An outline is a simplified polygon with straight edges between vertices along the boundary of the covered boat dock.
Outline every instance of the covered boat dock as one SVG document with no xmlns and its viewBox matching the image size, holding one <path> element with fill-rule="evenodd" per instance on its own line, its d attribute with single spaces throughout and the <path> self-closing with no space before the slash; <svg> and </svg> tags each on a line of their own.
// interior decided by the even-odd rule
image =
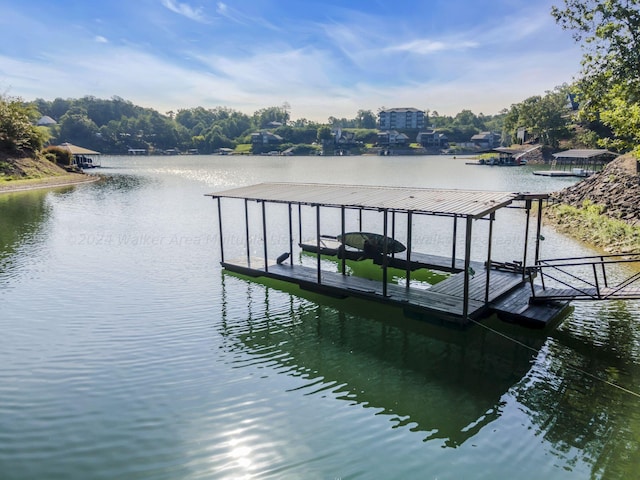
<svg viewBox="0 0 640 480">
<path fill-rule="evenodd" d="M 530 304 L 529 299 L 538 287 L 533 284 L 534 270 L 527 268 L 528 262 L 536 264 L 539 256 L 542 203 L 548 198 L 548 194 L 541 194 L 391 187 L 297 183 L 262 183 L 209 194 L 217 203 L 221 264 L 225 270 L 255 277 L 266 277 L 293 283 L 304 289 L 337 297 L 357 297 L 397 306 L 410 313 L 463 325 L 495 313 L 506 319 L 541 328 L 561 314 L 569 302 L 551 300 L 546 303 Z M 346 266 L 347 255 L 339 255 L 340 243 L 333 239 L 345 238 L 347 212 L 354 212 L 362 218 L 362 211 L 374 212 L 381 217 L 377 225 L 384 241 L 377 262 L 382 272 L 382 281 L 367 279 L 348 274 Z M 493 228 L 497 211 L 507 208 L 520 208 L 524 210 L 523 220 L 524 238 L 519 261 L 497 262 L 492 259 Z M 449 219 L 451 227 L 450 255 L 437 255 L 414 251 L 412 227 L 417 216 L 435 217 Z M 227 201 L 244 201 L 244 239 L 246 250 L 244 256 L 226 259 L 225 226 L 238 228 L 238 209 L 232 219 L 224 216 Z M 412 274 L 418 267 L 451 272 L 448 278 L 427 288 L 416 288 L 411 281 Z M 249 218 L 249 201 L 260 204 L 262 256 L 256 255 L 249 248 L 252 227 Z M 340 213 L 339 234 L 332 239 L 322 233 L 322 216 L 325 209 L 338 209 Z M 288 238 L 288 251 L 281 254 L 270 254 L 269 239 L 279 235 Z M 302 231 L 303 217 L 311 209 L 314 219 L 314 240 L 305 242 Z M 267 210 L 267 204 L 285 204 L 289 221 L 273 221 Z M 405 252 L 395 253 L 389 247 L 396 239 L 400 222 L 404 229 Z M 323 267 L 322 255 L 335 253 L 339 263 L 338 271 L 330 271 Z M 406 278 L 403 284 L 392 283 L 387 272 L 391 267 L 404 269 Z M 301 250 L 315 253 L 316 261 L 314 267 L 294 259 Z M 482 260 L 471 260 L 473 244 L 482 246 L 485 252 Z M 488 222 L 482 238 L 474 234 L 474 224 L 479 221 Z M 534 236 L 530 235 L 532 219 L 531 211 L 534 204 L 538 207 Z M 464 238 L 463 252 L 456 252 L 459 234 Z M 298 223 L 296 243 L 294 232 L 294 218 Z M 274 232 L 275 227 L 286 231 Z"/>
<path fill-rule="evenodd" d="M 554 159 L 552 162 L 549 170 L 541 170 L 533 171 L 534 175 L 549 176 L 557 177 L 563 176 L 586 177 L 594 173 L 603 169 L 605 165 L 614 159 L 619 155 L 604 149 L 571 149 L 553 154 Z"/>
<path fill-rule="evenodd" d="M 81 168 L 93 168 L 101 166 L 100 159 L 100 152 L 95 151 L 66 142 L 59 145 L 59 147 L 68 151 L 73 156 L 73 164 Z"/>
</svg>

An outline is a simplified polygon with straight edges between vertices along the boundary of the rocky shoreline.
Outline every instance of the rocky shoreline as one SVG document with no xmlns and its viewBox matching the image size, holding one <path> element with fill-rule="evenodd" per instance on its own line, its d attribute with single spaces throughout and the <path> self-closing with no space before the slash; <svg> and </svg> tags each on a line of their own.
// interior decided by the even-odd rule
<svg viewBox="0 0 640 480">
<path fill-rule="evenodd" d="M 587 203 L 594 204 L 602 207 L 602 214 L 610 218 L 622 221 L 631 226 L 640 226 L 640 176 L 637 169 L 637 161 L 633 156 L 625 155 L 611 162 L 601 171 L 572 186 L 551 195 L 551 202 L 565 204 L 581 209 Z"/>
</svg>

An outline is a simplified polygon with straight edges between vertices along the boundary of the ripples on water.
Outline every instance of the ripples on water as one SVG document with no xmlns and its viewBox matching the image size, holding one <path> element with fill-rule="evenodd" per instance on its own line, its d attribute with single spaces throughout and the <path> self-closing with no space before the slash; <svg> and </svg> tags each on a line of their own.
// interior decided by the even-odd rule
<svg viewBox="0 0 640 480">
<path fill-rule="evenodd" d="M 405 318 L 400 311 L 353 300 L 333 300 L 271 282 L 262 283 L 220 271 L 215 226 L 215 204 L 201 194 L 217 189 L 262 180 L 296 180 L 331 181 L 317 159 L 302 159 L 303 167 L 290 160 L 249 159 L 246 169 L 238 159 L 203 158 L 176 165 L 176 159 L 118 160 L 103 171 L 109 178 L 95 184 L 49 193 L 0 198 L 4 234 L 0 233 L 0 467 L 0 478 L 542 478 L 626 477 L 638 468 L 639 401 L 611 384 L 635 390 L 640 383 L 637 302 L 576 305 L 574 311 L 550 337 L 489 319 L 485 324 L 521 341 L 517 344 L 479 326 L 463 333 Z M 419 164 L 414 168 L 437 179 L 437 171 Z M 565 240 L 549 232 L 550 248 Z M 395 170 L 389 181 L 402 184 L 402 174 Z M 343 172 L 356 172 L 358 165 L 343 165 Z M 503 181 L 494 169 L 492 183 Z M 362 182 L 375 183 L 371 172 Z M 415 181 L 415 171 L 404 174 Z"/>
</svg>

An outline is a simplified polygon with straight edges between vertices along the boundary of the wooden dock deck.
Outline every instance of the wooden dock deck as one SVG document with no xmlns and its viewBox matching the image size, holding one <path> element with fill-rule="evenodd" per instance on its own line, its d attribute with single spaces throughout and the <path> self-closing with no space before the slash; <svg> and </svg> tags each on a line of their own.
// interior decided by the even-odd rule
<svg viewBox="0 0 640 480">
<path fill-rule="evenodd" d="M 319 279 L 317 270 L 311 267 L 295 264 L 279 264 L 274 260 L 268 260 L 265 267 L 265 258 L 251 257 L 248 262 L 246 258 L 235 259 L 223 262 L 222 266 L 227 270 L 254 277 L 261 276 L 296 284 L 306 290 L 340 298 L 353 297 L 371 300 L 399 307 L 409 312 L 465 325 L 469 322 L 462 316 L 464 300 L 464 274 L 460 273 L 454 275 L 428 289 L 420 288 L 413 288 L 395 284 L 387 284 L 385 297 L 382 282 L 339 273 L 321 270 Z M 478 320 L 493 313 L 503 316 L 511 321 L 524 321 L 532 326 L 541 327 L 558 314 L 559 310 L 557 306 L 535 305 L 535 313 L 529 304 L 530 288 L 528 282 L 523 282 L 521 274 L 495 270 L 489 271 L 489 291 L 486 299 L 487 271 L 483 269 L 471 277 L 469 283 L 468 318 L 472 320 Z"/>
</svg>

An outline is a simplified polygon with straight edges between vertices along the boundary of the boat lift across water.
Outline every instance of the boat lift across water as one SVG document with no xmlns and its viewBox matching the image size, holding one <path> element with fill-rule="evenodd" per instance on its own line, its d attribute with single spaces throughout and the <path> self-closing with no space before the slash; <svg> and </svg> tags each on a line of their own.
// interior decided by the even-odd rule
<svg viewBox="0 0 640 480">
<path fill-rule="evenodd" d="M 541 328 L 563 315 L 569 303 L 569 298 L 543 298 L 544 286 L 534 283 L 539 261 L 543 202 L 548 198 L 547 194 L 432 189 L 299 183 L 263 183 L 209 194 L 217 203 L 221 264 L 228 271 L 255 277 L 266 277 L 296 284 L 306 290 L 338 297 L 357 297 L 400 307 L 407 313 L 463 325 L 495 313 L 506 320 Z M 338 272 L 323 269 L 322 254 L 338 254 L 340 243 L 331 242 L 321 231 L 321 212 L 325 209 L 340 209 L 341 231 L 333 239 L 345 238 L 346 230 L 345 211 L 377 211 L 382 217 L 379 233 L 383 239 L 379 263 L 382 270 L 382 282 L 347 274 L 346 255 L 338 255 L 340 266 Z M 498 210 L 515 207 L 525 210 L 524 237 L 521 258 L 511 262 L 497 262 L 492 259 L 493 226 Z M 452 228 L 451 256 L 441 256 L 413 251 L 412 220 L 416 215 L 451 218 Z M 224 218 L 223 202 L 244 201 L 246 256 L 230 259 L 225 258 L 224 228 L 229 221 L 237 225 L 237 218 Z M 285 204 L 288 208 L 288 232 L 270 231 L 270 235 L 288 235 L 288 253 L 269 256 L 268 231 L 278 223 L 269 220 L 267 204 Z M 262 257 L 252 257 L 249 246 L 250 240 L 249 201 L 261 204 Z M 411 275 L 418 267 L 451 272 L 449 277 L 427 289 L 412 287 Z M 312 207 L 315 212 L 315 240 L 304 242 L 302 230 L 302 206 Z M 390 242 L 396 242 L 396 224 L 399 218 L 406 221 L 406 250 L 401 252 L 392 251 Z M 294 247 L 316 254 L 315 268 L 296 261 Z M 406 273 L 405 285 L 390 283 L 387 272 L 390 267 L 403 269 Z M 487 238 L 479 241 L 475 238 L 473 226 L 476 221 L 488 221 Z M 471 250 L 474 243 L 486 245 L 485 261 L 471 260 Z M 459 258 L 455 248 L 461 222 L 464 229 L 464 251 Z M 533 204 L 537 204 L 534 241 L 529 244 Z M 294 219 L 293 206 L 297 206 L 298 242 L 294 238 Z"/>
</svg>

